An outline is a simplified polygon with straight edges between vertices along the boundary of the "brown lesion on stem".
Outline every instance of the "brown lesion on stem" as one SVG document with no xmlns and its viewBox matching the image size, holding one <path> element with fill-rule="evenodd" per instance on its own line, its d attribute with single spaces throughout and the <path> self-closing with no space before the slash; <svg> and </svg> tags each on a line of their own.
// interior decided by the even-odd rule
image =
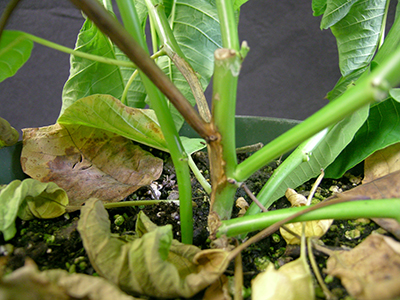
<svg viewBox="0 0 400 300">
<path fill-rule="evenodd" d="M 190 87 L 194 97 L 196 101 L 197 107 L 200 115 L 208 124 L 211 120 L 211 115 L 206 99 L 204 95 L 203 89 L 199 80 L 196 73 L 190 65 L 185 59 L 181 57 L 166 45 L 165 45 L 163 49 L 168 56 L 173 62 L 178 69 L 184 77 Z"/>
<path fill-rule="evenodd" d="M 220 216 L 215 212 L 213 208 L 218 194 L 221 189 L 227 184 L 227 179 L 225 171 L 225 162 L 223 158 L 223 149 L 221 143 L 221 137 L 218 133 L 217 139 L 208 143 L 208 148 L 210 168 L 210 178 L 211 182 L 212 190 L 210 197 L 210 211 L 208 219 L 208 224 L 211 240 L 215 239 L 215 233 L 221 224 L 220 220 Z"/>
</svg>

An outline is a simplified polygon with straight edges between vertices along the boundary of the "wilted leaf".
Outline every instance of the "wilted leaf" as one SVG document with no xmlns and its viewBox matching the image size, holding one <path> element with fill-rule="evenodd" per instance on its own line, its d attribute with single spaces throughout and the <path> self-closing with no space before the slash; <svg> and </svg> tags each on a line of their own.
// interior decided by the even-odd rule
<svg viewBox="0 0 400 300">
<path fill-rule="evenodd" d="M 0 190 L 0 228 L 6 241 L 12 238 L 16 234 L 15 221 L 17 214 L 21 219 L 28 220 L 34 217 L 43 218 L 55 218 L 65 213 L 65 206 L 68 205 L 68 198 L 66 192 L 52 182 L 45 183 L 32 179 L 26 179 L 23 181 L 15 180 Z"/>
<path fill-rule="evenodd" d="M 315 298 L 311 272 L 308 265 L 305 255 L 301 255 L 297 260 L 288 263 L 281 267 L 280 269 L 276 270 L 273 264 L 269 264 L 266 270 L 258 275 L 252 281 L 252 300 L 311 300 Z"/>
<path fill-rule="evenodd" d="M 228 262 L 228 252 L 220 250 L 206 250 L 202 251 L 195 246 L 182 244 L 172 238 L 171 225 L 157 227 L 143 214 L 139 214 L 137 227 L 138 237 L 128 241 L 111 234 L 108 215 L 101 202 L 95 199 L 90 199 L 82 209 L 78 227 L 86 251 L 93 266 L 98 273 L 121 287 L 124 291 L 165 298 L 182 297 L 191 297 L 215 281 L 226 269 Z"/>
<path fill-rule="evenodd" d="M 83 274 L 69 274 L 67 271 L 58 269 L 39 272 L 36 266 L 33 262 L 28 261 L 25 266 L 2 278 L 0 282 L 0 298 L 3 300 L 13 300 L 17 299 L 32 300 L 73 300 L 77 299 L 98 300 L 133 300 L 138 299 L 127 295 L 116 287 L 115 285 L 102 278 Z"/>
<path fill-rule="evenodd" d="M 389 237 L 376 234 L 372 234 L 360 244 L 350 251 L 335 251 L 330 257 L 327 262 L 327 273 L 340 278 L 342 283 L 350 294 L 357 299 L 370 300 L 380 299 L 378 300 L 393 299 L 400 296 L 400 243 Z"/>
<path fill-rule="evenodd" d="M 342 197 L 358 199 L 381 199 L 400 198 L 400 185 L 398 184 L 400 180 L 400 170 L 374 180 L 365 184 L 360 185 L 352 189 L 331 197 L 333 198 L 338 197 Z M 392 219 L 387 219 L 373 218 L 372 220 L 382 227 L 389 231 L 395 236 L 400 239 L 400 224 L 396 220 Z"/>
<path fill-rule="evenodd" d="M 66 126 L 56 124 L 51 126 L 39 128 L 23 129 L 23 135 L 24 145 L 21 156 L 21 164 L 24 172 L 32 177 L 44 182 L 54 181 L 66 191 L 70 199 L 70 206 L 79 206 L 92 196 L 107 202 L 113 202 L 121 200 L 142 186 L 147 185 L 160 176 L 162 171 L 162 160 L 155 157 L 123 137 L 107 131 L 78 125 Z"/>
<path fill-rule="evenodd" d="M 24 64 L 30 57 L 33 46 L 33 42 L 25 37 L 25 33 L 18 31 L 3 30 L 0 41 L 0 82 L 4 81 L 5 79 L 14 75 Z"/>
<path fill-rule="evenodd" d="M 0 148 L 7 146 L 11 146 L 18 142 L 19 136 L 19 134 L 16 129 L 11 126 L 8 121 L 0 117 Z"/>
<path fill-rule="evenodd" d="M 364 175 L 363 184 L 379 178 L 384 176 L 395 171 L 400 170 L 400 142 L 375 152 L 364 161 Z"/>
<path fill-rule="evenodd" d="M 329 219 L 327 220 L 320 220 L 305 222 L 305 226 L 304 233 L 306 237 L 320 237 L 324 235 L 327 231 L 333 222 L 333 219 Z M 286 198 L 291 202 L 291 207 L 295 207 L 306 206 L 307 200 L 303 195 L 299 194 L 293 189 L 288 189 L 285 194 Z M 283 228 L 280 228 L 280 232 L 282 236 L 288 244 L 300 244 L 300 240 L 295 236 L 290 233 Z M 284 226 L 289 229 L 293 232 L 300 236 L 302 235 L 302 223 L 289 223 Z"/>
<path fill-rule="evenodd" d="M 204 300 L 232 300 L 232 297 L 230 296 L 229 289 L 229 282 L 228 278 L 224 275 L 222 275 L 219 280 L 216 281 L 207 288 L 204 294 L 203 299 Z"/>
</svg>

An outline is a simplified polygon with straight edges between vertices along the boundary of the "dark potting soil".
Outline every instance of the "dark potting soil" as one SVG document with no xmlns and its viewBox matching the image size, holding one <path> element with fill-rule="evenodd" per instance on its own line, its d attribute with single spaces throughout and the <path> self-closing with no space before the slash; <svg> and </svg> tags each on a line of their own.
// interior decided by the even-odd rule
<svg viewBox="0 0 400 300">
<path fill-rule="evenodd" d="M 93 275 L 95 272 L 87 256 L 77 229 L 77 223 L 79 219 L 79 211 L 67 214 L 55 219 L 45 220 L 17 221 L 17 235 L 9 241 L 0 240 L 0 256 L 8 257 L 4 272 L 8 273 L 23 266 L 28 257 L 34 260 L 40 270 L 60 268 L 68 271 Z M 279 231 L 257 243 L 252 245 L 242 252 L 243 268 L 245 289 L 250 287 L 252 278 L 265 269 L 266 265 L 271 262 L 278 266 L 297 258 L 299 254 L 299 247 L 287 247 L 285 240 L 280 236 Z M 137 214 L 141 210 L 157 225 L 172 224 L 174 239 L 180 240 L 179 207 L 174 204 L 162 203 L 157 205 L 149 206 L 117 208 L 108 210 L 110 218 L 112 232 L 123 234 L 130 234 L 134 232 Z M 327 247 L 339 247 L 348 246 L 352 248 L 359 243 L 374 230 L 380 228 L 372 222 L 362 226 L 358 223 L 353 221 L 335 221 L 330 229 L 321 239 Z M 209 248 L 207 225 L 207 219 L 209 207 L 209 197 L 194 177 L 192 181 L 193 200 L 196 204 L 193 208 L 194 228 L 194 244 L 202 249 Z M 160 192 L 159 199 L 177 199 L 177 188 L 173 165 L 168 157 L 164 154 L 157 154 L 164 158 L 164 171 L 155 188 L 143 187 L 125 200 L 135 200 L 150 199 L 154 193 Z M 354 177 L 349 175 L 338 180 L 324 179 L 316 194 L 321 200 L 331 195 L 333 190 L 347 190 L 357 185 L 354 181 Z M 277 162 L 265 167 L 252 176 L 245 184 L 256 194 L 271 175 Z M 205 153 L 199 152 L 192 156 L 206 178 L 208 177 L 208 162 Z M 335 279 L 328 284 L 328 288 L 332 290 L 341 298 L 347 295 L 339 280 Z M 271 209 L 278 209 L 291 206 L 285 198 L 281 198 L 272 205 Z M 316 257 L 320 270 L 324 269 L 327 256 L 321 253 L 315 252 Z M 312 187 L 315 180 L 311 180 L 296 189 L 306 194 Z M 237 197 L 244 197 L 250 204 L 251 201 L 242 188 L 237 191 Z M 359 231 L 359 236 L 346 236 L 347 232 Z M 226 272 L 227 276 L 233 276 L 233 268 L 231 265 Z M 320 299 L 324 299 L 323 293 L 317 290 L 317 295 Z M 234 207 L 233 216 L 237 214 L 240 209 Z M 247 155 L 241 154 L 238 159 L 244 159 Z M 197 295 L 192 299 L 201 299 L 201 295 Z"/>
</svg>

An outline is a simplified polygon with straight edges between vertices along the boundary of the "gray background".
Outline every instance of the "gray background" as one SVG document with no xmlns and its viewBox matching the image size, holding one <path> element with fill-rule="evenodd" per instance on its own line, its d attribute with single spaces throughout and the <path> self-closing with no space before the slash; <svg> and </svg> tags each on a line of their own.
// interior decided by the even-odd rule
<svg viewBox="0 0 400 300">
<path fill-rule="evenodd" d="M 337 61 L 337 53 L 335 40 L 330 31 L 321 31 L 319 27 L 320 18 L 312 17 L 311 1 L 279 0 L 251 0 L 242 7 L 239 28 L 240 41 L 246 40 L 251 49 L 243 65 L 239 80 L 237 110 L 237 115 L 265 116 L 303 120 L 328 102 L 324 96 L 333 87 L 340 76 Z M 0 83 L 0 116 L 8 120 L 15 128 L 36 127 L 54 124 L 61 106 L 61 92 L 69 71 L 69 55 L 35 44 L 31 58 L 15 76 Z M 8 24 L 7 29 L 18 29 L 69 47 L 74 48 L 76 36 L 84 21 L 81 13 L 65 0 L 52 0 L 26 1 L 21 2 Z M 0 0 L 0 12 L 4 11 L 7 0 Z M 210 88 L 205 95 L 210 99 Z"/>
</svg>

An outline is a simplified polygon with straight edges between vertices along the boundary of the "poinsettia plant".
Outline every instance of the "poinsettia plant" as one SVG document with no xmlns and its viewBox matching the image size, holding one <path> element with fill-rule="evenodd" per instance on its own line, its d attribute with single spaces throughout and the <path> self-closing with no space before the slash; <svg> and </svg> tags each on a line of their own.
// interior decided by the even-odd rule
<svg viewBox="0 0 400 300">
<path fill-rule="evenodd" d="M 342 75 L 334 89 L 328 93 L 330 103 L 308 118 L 266 145 L 241 163 L 237 162 L 235 136 L 236 89 L 241 67 L 249 50 L 246 42 L 240 43 L 237 30 L 240 8 L 246 1 L 217 0 L 181 1 L 142 0 L 134 1 L 116 0 L 122 21 L 122 25 L 114 14 L 111 0 L 70 0 L 85 13 L 86 20 L 78 36 L 75 49 L 68 49 L 23 32 L 4 30 L 0 42 L 0 62 L 3 62 L 0 81 L 12 76 L 28 60 L 34 41 L 71 54 L 70 76 L 63 89 L 62 108 L 56 125 L 37 130 L 24 130 L 25 145 L 22 163 L 26 173 L 43 181 L 54 181 L 66 189 L 75 208 L 93 197 L 106 201 L 119 201 L 140 186 L 150 184 L 160 173 L 160 161 L 140 152 L 135 157 L 128 139 L 169 153 L 174 163 L 179 188 L 180 218 L 183 244 L 192 244 L 193 229 L 190 167 L 210 195 L 209 230 L 211 239 L 223 241 L 218 245 L 226 245 L 227 237 L 263 228 L 268 221 L 255 224 L 255 220 L 271 218 L 271 213 L 260 214 L 258 202 L 266 209 L 290 187 L 294 188 L 320 173 L 322 167 L 330 177 L 338 177 L 377 150 L 400 141 L 399 114 L 399 90 L 395 88 L 400 82 L 400 19 L 397 15 L 389 32 L 385 37 L 386 18 L 389 7 L 389 0 L 374 1 L 312 0 L 313 15 L 322 16 L 321 29 L 330 29 L 337 39 L 339 55 L 339 65 Z M 237 189 L 243 187 L 250 176 L 271 161 L 293 149 L 292 153 L 280 166 L 258 194 L 244 217 L 230 220 Z M 190 155 L 206 146 L 209 155 L 211 186 L 200 174 Z M 187 122 L 199 135 L 200 139 L 188 139 L 178 135 L 183 122 Z M 340 207 L 340 217 L 355 216 L 361 204 L 352 202 Z M 383 216 L 376 208 L 383 202 L 365 201 L 370 208 L 361 212 L 363 217 Z M 93 178 L 98 179 L 86 193 L 75 193 L 79 183 Z M 203 93 L 213 77 L 212 107 L 210 112 Z M 152 52 L 148 48 L 145 37 L 145 27 L 148 19 L 151 28 Z M 109 237 L 107 232 L 101 232 L 106 242 L 122 251 L 123 245 Z M 221 255 L 221 270 L 239 251 Z M 153 232 L 157 241 L 159 232 L 147 224 L 145 218 L 140 221 L 146 223 L 146 232 Z M 98 205 L 91 200 L 86 211 L 101 211 Z M 120 195 L 98 194 L 103 187 L 105 191 L 114 188 Z M 205 258 L 192 248 L 189 260 Z M 47 155 L 45 162 L 38 167 L 37 153 Z M 85 219 L 94 217 L 93 223 L 85 223 L 79 228 L 89 227 L 97 221 L 96 217 L 85 215 Z M 93 243 L 91 234 L 83 233 L 85 243 Z M 288 216 L 288 211 L 276 212 L 281 220 Z M 119 156 L 114 164 L 104 163 L 114 156 Z M 113 173 L 113 165 L 123 170 L 119 175 Z M 135 169 L 135 165 L 148 165 L 150 169 Z M 326 217 L 322 212 L 309 218 Z M 133 157 L 133 166 L 124 163 Z M 130 182 L 134 175 L 141 179 Z M 192 291 L 179 294 L 187 297 Z M 167 245 L 173 243 L 168 237 Z"/>
</svg>

